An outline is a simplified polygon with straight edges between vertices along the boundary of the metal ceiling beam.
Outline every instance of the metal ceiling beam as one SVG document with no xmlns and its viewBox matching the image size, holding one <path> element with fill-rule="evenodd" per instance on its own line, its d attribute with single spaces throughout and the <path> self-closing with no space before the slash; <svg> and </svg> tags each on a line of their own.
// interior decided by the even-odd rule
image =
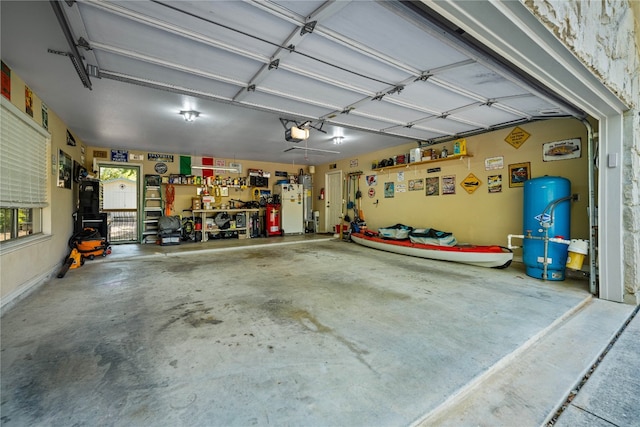
<svg viewBox="0 0 640 427">
<path fill-rule="evenodd" d="M 71 52 L 67 55 L 70 59 L 81 81 L 85 87 L 91 90 L 92 88 L 92 84 L 84 66 L 82 56 L 78 50 L 76 42 L 71 28 L 62 9 L 61 2 L 54 0 L 49 0 L 63 33 L 66 39 Z"/>
<path fill-rule="evenodd" d="M 102 3 L 88 2 L 92 6 L 115 13 L 120 16 L 194 40 L 262 63 L 260 69 L 249 82 L 243 82 L 210 73 L 142 55 L 93 41 L 91 43 L 95 49 L 103 50 L 141 60 L 229 84 L 237 85 L 240 89 L 231 100 L 241 103 L 253 92 L 257 90 L 327 108 L 328 105 L 310 100 L 285 94 L 258 85 L 270 72 L 269 64 L 290 52 L 288 49 L 278 48 L 275 54 L 270 58 L 204 37 L 201 35 L 167 23 L 155 20 L 115 5 Z M 346 108 L 355 107 L 370 100 L 379 95 L 345 83 L 282 64 L 281 68 L 312 79 L 364 95 L 363 99 L 344 108 L 340 108 L 319 118 L 321 120 L 330 120 L 330 116 L 337 114 Z M 473 63 L 474 59 L 446 66 L 436 70 L 427 71 L 430 76 L 429 81 L 456 93 L 481 102 L 488 102 L 486 98 L 443 82 L 434 76 L 448 70 Z M 253 2 L 255 5 L 293 23 L 300 24 L 303 18 L 273 5 Z M 342 9 L 346 5 L 335 1 L 331 7 L 326 4 L 317 9 L 318 14 L 312 14 L 306 19 L 315 19 L 321 15 L 325 18 Z M 281 46 L 294 45 L 304 37 L 300 30 L 302 25 L 298 25 Z M 418 70 L 411 70 L 414 74 L 398 84 L 407 86 L 415 82 L 422 83 L 419 78 L 425 73 Z M 424 110 L 423 108 L 393 99 L 389 99 L 390 102 L 405 108 Z M 354 49 L 365 49 L 353 41 L 347 43 L 345 38 L 341 38 L 341 44 Z M 383 61 L 389 65 L 398 66 L 398 63 Z M 380 120 L 380 118 L 364 114 L 368 118 Z M 386 89 L 383 93 L 394 90 L 394 86 Z M 371 55 L 380 61 L 380 54 Z M 429 114 L 438 114 L 438 112 L 424 111 Z"/>
<path fill-rule="evenodd" d="M 112 3 L 91 1 L 85 1 L 80 5 L 88 5 L 97 9 L 111 13 L 136 22 L 188 39 L 250 59 L 267 64 L 271 62 L 268 56 L 257 54 L 251 51 L 216 40 L 193 31 L 162 21 L 154 19 L 150 17 L 130 10 Z"/>
<path fill-rule="evenodd" d="M 224 83 L 242 87 L 245 81 L 230 78 L 191 67 L 186 66 L 146 55 L 136 52 L 108 45 L 95 41 L 91 43 L 93 48 L 105 52 L 116 55 L 133 59 L 139 61 L 169 69 L 187 73 L 196 76 L 202 77 Z"/>
<path fill-rule="evenodd" d="M 288 54 L 295 50 L 295 46 L 310 32 L 304 32 L 305 24 L 311 22 L 315 22 L 329 17 L 343 9 L 349 3 L 348 1 L 338 2 L 326 2 L 310 15 L 305 18 L 299 16 L 290 11 L 279 6 L 273 3 L 251 1 L 249 4 L 288 22 L 296 26 L 291 33 L 280 45 L 270 59 L 274 60 L 281 59 Z M 258 86 L 268 75 L 270 68 L 263 65 L 260 69 L 250 80 L 247 87 Z M 240 102 L 249 95 L 249 90 L 241 90 L 234 96 L 234 100 Z"/>
</svg>

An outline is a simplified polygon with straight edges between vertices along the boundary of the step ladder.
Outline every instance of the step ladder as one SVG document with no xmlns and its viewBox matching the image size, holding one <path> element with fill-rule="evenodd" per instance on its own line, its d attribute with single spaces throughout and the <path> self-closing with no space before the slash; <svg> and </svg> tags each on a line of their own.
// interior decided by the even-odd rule
<svg viewBox="0 0 640 427">
<path fill-rule="evenodd" d="M 140 239 L 141 243 L 158 243 L 158 221 L 163 214 L 164 206 L 161 188 L 161 179 L 160 175 L 156 175 L 146 174 L 144 182 L 144 195 L 143 218 L 143 223 L 142 234 Z"/>
</svg>

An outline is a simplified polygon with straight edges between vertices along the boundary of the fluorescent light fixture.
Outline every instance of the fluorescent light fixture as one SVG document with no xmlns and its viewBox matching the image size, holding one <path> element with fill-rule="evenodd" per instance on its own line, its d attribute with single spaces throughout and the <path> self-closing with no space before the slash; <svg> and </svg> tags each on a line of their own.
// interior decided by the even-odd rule
<svg viewBox="0 0 640 427">
<path fill-rule="evenodd" d="M 192 169 L 203 169 L 221 171 L 226 171 L 234 173 L 238 173 L 239 172 L 237 168 L 229 167 L 223 167 L 211 165 L 207 166 L 191 166 Z"/>
<path fill-rule="evenodd" d="M 283 151 L 286 152 L 293 150 L 304 150 L 317 152 L 328 153 L 336 154 L 340 154 L 340 152 L 332 150 L 328 150 L 316 148 L 303 147 L 299 146 L 293 146 Z"/>
<path fill-rule="evenodd" d="M 184 110 L 179 112 L 181 113 L 179 114 L 183 115 L 185 121 L 189 122 L 193 122 L 198 117 L 200 113 L 198 111 L 192 110 Z"/>
<path fill-rule="evenodd" d="M 335 145 L 339 145 L 343 143 L 344 137 L 342 136 L 337 136 L 333 137 L 333 144 Z"/>
</svg>

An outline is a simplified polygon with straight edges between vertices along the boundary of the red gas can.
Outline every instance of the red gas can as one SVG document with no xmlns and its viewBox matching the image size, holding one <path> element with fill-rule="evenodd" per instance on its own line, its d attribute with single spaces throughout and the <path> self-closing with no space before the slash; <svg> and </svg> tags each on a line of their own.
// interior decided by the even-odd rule
<svg viewBox="0 0 640 427">
<path fill-rule="evenodd" d="M 265 217 L 266 227 L 266 237 L 277 236 L 282 235 L 282 232 L 280 224 L 280 204 L 267 204 L 266 207 Z"/>
</svg>

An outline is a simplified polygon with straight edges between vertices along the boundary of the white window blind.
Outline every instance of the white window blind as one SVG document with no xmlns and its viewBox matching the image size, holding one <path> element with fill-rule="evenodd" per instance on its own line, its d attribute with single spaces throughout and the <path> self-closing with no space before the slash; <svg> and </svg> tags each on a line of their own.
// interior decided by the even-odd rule
<svg viewBox="0 0 640 427">
<path fill-rule="evenodd" d="M 50 136 L 29 117 L 0 95 L 1 102 L 0 119 L 1 128 L 0 149 L 0 208 L 32 208 L 45 207 L 47 203 L 47 147 Z"/>
</svg>

